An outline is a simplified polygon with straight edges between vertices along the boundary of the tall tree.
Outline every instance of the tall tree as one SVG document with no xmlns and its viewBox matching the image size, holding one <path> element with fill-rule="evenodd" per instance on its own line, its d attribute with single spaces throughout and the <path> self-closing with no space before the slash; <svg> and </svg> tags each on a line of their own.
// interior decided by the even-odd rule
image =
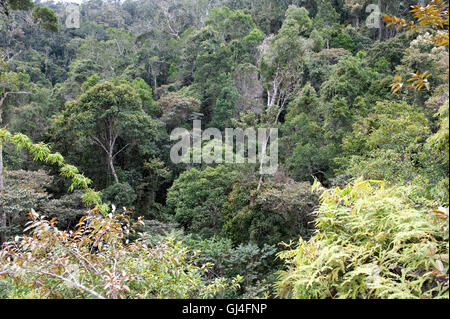
<svg viewBox="0 0 450 319">
<path fill-rule="evenodd" d="M 293 94 L 297 92 L 302 81 L 302 70 L 304 65 L 303 56 L 304 52 L 313 48 L 312 41 L 308 41 L 305 37 L 310 35 L 312 28 L 312 22 L 306 9 L 290 6 L 286 12 L 286 18 L 280 31 L 277 35 L 272 38 L 266 39 L 261 55 L 260 68 L 267 92 L 267 103 L 266 114 L 273 114 L 274 116 L 266 125 L 273 127 L 278 124 L 279 118 L 286 105 Z M 270 136 L 267 136 L 262 146 L 262 154 L 265 154 Z M 259 180 L 257 191 L 261 188 L 262 183 L 264 179 L 262 174 Z M 264 155 L 260 160 L 260 168 L 262 168 Z"/>
<path fill-rule="evenodd" d="M 141 142 L 138 146 L 144 154 L 150 155 L 151 151 L 148 147 L 148 143 L 140 141 L 145 138 L 149 140 L 156 137 L 157 133 L 157 122 L 144 112 L 140 98 L 129 84 L 123 83 L 115 84 L 111 82 L 105 82 L 96 85 L 83 94 L 76 100 L 67 103 L 65 109 L 60 115 L 56 124 L 57 128 L 66 126 L 74 131 L 77 135 L 86 137 L 103 150 L 107 158 L 107 162 L 115 183 L 119 185 L 119 178 L 116 171 L 114 163 L 117 156 L 131 146 Z"/>
<path fill-rule="evenodd" d="M 344 8 L 346 8 L 351 14 L 355 19 L 355 26 L 359 29 L 361 17 L 363 13 L 368 1 L 366 0 L 345 0 L 345 3 Z"/>
<path fill-rule="evenodd" d="M 0 16 L 5 17 L 7 21 L 17 15 L 16 11 L 17 12 L 23 12 L 28 13 L 28 11 L 32 10 L 32 22 L 39 25 L 44 29 L 49 31 L 54 32 L 58 31 L 58 20 L 56 15 L 51 9 L 44 7 L 34 7 L 34 2 L 30 0 L 0 0 Z M 25 21 L 30 22 L 30 20 L 22 17 Z"/>
<path fill-rule="evenodd" d="M 0 128 L 3 124 L 3 118 L 4 106 L 6 106 L 6 101 L 9 97 L 14 95 L 29 94 L 29 92 L 23 90 L 23 85 L 27 82 L 28 78 L 25 74 L 8 71 L 8 66 L 6 62 L 0 59 Z M 5 240 L 6 216 L 1 200 L 1 196 L 3 195 L 4 191 L 3 162 L 3 146 L 0 140 L 0 227 L 4 230 L 0 232 L 0 241 L 2 244 Z"/>
</svg>

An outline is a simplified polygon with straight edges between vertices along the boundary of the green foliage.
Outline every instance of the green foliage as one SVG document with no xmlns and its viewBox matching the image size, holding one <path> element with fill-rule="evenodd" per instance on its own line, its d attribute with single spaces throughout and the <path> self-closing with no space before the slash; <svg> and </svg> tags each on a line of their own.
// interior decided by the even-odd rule
<svg viewBox="0 0 450 319">
<path fill-rule="evenodd" d="M 305 60 L 305 64 L 307 72 L 308 77 L 307 79 L 316 90 L 319 91 L 322 84 L 324 82 L 329 78 L 331 70 L 339 61 L 341 59 L 345 57 L 349 52 L 343 49 L 323 49 L 323 50 L 315 54 L 307 56 Z"/>
<path fill-rule="evenodd" d="M 160 111 L 155 102 L 153 98 L 153 90 L 143 79 L 139 78 L 134 80 L 131 84 L 132 86 L 135 90 L 139 97 L 142 102 L 143 109 L 147 112 L 146 113 L 153 117 L 156 117 L 160 115 Z"/>
<path fill-rule="evenodd" d="M 161 120 L 166 124 L 166 130 L 169 132 L 176 128 L 193 126 L 192 125 L 190 118 L 193 112 L 200 112 L 200 102 L 198 99 L 181 95 L 178 93 L 170 93 L 163 97 L 158 101 L 158 105 L 161 110 L 162 114 Z"/>
<path fill-rule="evenodd" d="M 96 85 L 101 81 L 101 77 L 97 74 L 94 74 L 86 79 L 86 80 L 82 85 L 82 90 L 85 91 L 86 91 L 92 87 Z"/>
<path fill-rule="evenodd" d="M 320 33 L 315 29 L 311 32 L 310 39 L 313 40 L 313 50 L 316 52 L 320 52 L 323 48 L 325 44 L 325 42 L 323 38 Z"/>
<path fill-rule="evenodd" d="M 341 48 L 345 49 L 349 51 L 354 51 L 356 47 L 354 42 L 348 33 L 340 32 L 336 34 L 333 34 L 330 42 L 330 46 L 333 48 Z"/>
<path fill-rule="evenodd" d="M 209 14 L 209 18 L 205 22 L 206 26 L 210 25 L 211 26 L 220 33 L 221 38 L 226 42 L 236 39 L 240 39 L 248 35 L 252 31 L 256 28 L 256 24 L 253 21 L 251 15 L 243 13 L 242 11 L 233 11 L 227 7 L 223 7 L 218 9 L 212 9 Z"/>
<path fill-rule="evenodd" d="M 308 237 L 311 230 L 310 222 L 314 219 L 311 213 L 317 203 L 317 198 L 311 191 L 309 183 L 299 184 L 293 182 L 286 184 L 265 184 L 259 193 L 255 194 L 254 202 L 250 201 L 248 190 L 252 188 L 244 184 L 235 184 L 232 191 L 229 196 L 228 202 L 224 207 L 224 211 L 226 223 L 223 228 L 223 232 L 225 236 L 232 239 L 235 244 L 240 244 L 248 242 L 254 243 L 262 247 L 265 244 L 275 245 L 283 241 L 288 241 L 296 239 L 299 235 L 303 237 Z"/>
<path fill-rule="evenodd" d="M 12 10 L 29 10 L 33 8 L 33 2 L 30 0 L 7 0 L 8 4 Z"/>
<path fill-rule="evenodd" d="M 244 278 L 240 283 L 240 290 L 229 296 L 232 297 L 236 296 L 236 293 L 246 298 L 267 298 L 272 292 L 271 286 L 274 282 L 275 278 L 275 267 L 279 265 L 274 259 L 277 250 L 275 246 L 265 245 L 261 248 L 254 244 L 241 244 L 234 247 L 229 239 L 215 237 L 208 239 L 201 239 L 193 235 L 189 235 L 182 238 L 183 244 L 190 250 L 198 252 L 197 259 L 198 266 L 210 263 L 215 265 L 209 269 L 208 278 L 216 278 L 222 276 L 230 279 L 240 275 Z"/>
<path fill-rule="evenodd" d="M 289 36 L 293 38 L 300 36 L 309 37 L 312 27 L 312 22 L 309 16 L 309 12 L 304 8 L 299 8 L 295 6 L 291 5 L 287 10 L 285 19 L 279 33 L 284 36 Z"/>
<path fill-rule="evenodd" d="M 280 275 L 277 287 L 279 296 L 294 298 L 402 298 L 400 299 L 448 298 L 448 278 L 445 274 L 448 270 L 448 220 L 439 220 L 429 212 L 434 204 L 411 196 L 413 189 L 402 187 L 386 188 L 383 183 L 359 180 L 343 189 L 337 188 L 326 191 L 322 197 L 322 204 L 318 211 L 317 225 L 318 233 L 308 241 L 301 240 L 297 247 L 279 254 L 286 262 L 286 268 Z"/>
<path fill-rule="evenodd" d="M 231 119 L 235 116 L 236 112 L 236 105 L 239 94 L 231 78 L 231 74 L 221 74 L 218 79 L 219 82 L 222 83 L 222 88 L 217 98 L 215 107 L 211 122 L 211 126 L 222 130 L 231 127 Z"/>
<path fill-rule="evenodd" d="M 353 132 L 344 138 L 343 145 L 344 152 L 337 161 L 345 168 L 345 172 L 354 176 L 362 176 L 369 179 L 376 179 L 400 183 L 407 183 L 419 179 L 426 193 L 434 192 L 433 188 L 440 182 L 447 169 L 448 161 L 446 162 L 442 155 L 445 154 L 445 148 L 437 152 L 429 152 L 425 146 L 426 139 L 431 138 L 429 143 L 433 143 L 432 133 L 429 127 L 430 123 L 423 111 L 406 103 L 390 102 L 379 102 L 373 112 L 366 117 L 362 117 L 355 123 Z M 437 197 L 432 194 L 432 198 L 439 198 L 445 202 L 448 200 L 448 191 L 444 191 L 447 195 Z M 438 147 L 438 142 L 434 143 Z"/>
<path fill-rule="evenodd" d="M 159 123 L 143 111 L 142 101 L 134 90 L 129 84 L 118 81 L 117 84 L 110 82 L 99 83 L 85 92 L 76 100 L 67 103 L 65 108 L 58 116 L 55 122 L 55 129 L 61 132 L 70 130 L 70 134 L 84 138 L 88 145 L 94 145 L 106 155 L 108 165 L 116 183 L 120 182 L 114 166 L 114 162 L 117 156 L 132 147 L 144 156 L 153 156 L 158 153 L 154 143 L 161 137 L 158 129 Z"/>
<path fill-rule="evenodd" d="M 109 127 L 102 121 L 111 121 L 113 126 L 119 125 L 122 129 L 128 125 L 130 125 L 134 118 L 139 119 L 144 115 L 138 98 L 134 91 L 130 86 L 122 85 L 117 86 L 109 82 L 98 84 L 91 88 L 76 101 L 71 103 L 68 103 L 63 113 L 64 118 L 70 119 L 66 124 L 72 125 L 75 131 L 92 131 L 97 132 L 106 131 Z M 144 116 L 142 120 L 150 121 Z"/>
<path fill-rule="evenodd" d="M 46 7 L 36 7 L 33 11 L 32 15 L 34 23 L 38 23 L 43 29 L 53 32 L 57 32 L 58 30 L 58 19 L 55 13 L 50 9 Z"/>
<path fill-rule="evenodd" d="M 326 132 L 321 122 L 320 111 L 320 101 L 314 88 L 308 83 L 303 89 L 300 95 L 288 105 L 288 111 L 282 129 L 283 137 L 281 140 L 282 149 L 281 154 L 285 160 L 286 165 L 293 177 L 299 180 L 304 180 L 311 179 L 315 176 L 325 174 L 330 168 L 332 164 L 331 160 L 333 156 L 334 146 L 327 143 L 324 137 Z"/>
<path fill-rule="evenodd" d="M 449 102 L 447 101 L 440 109 L 436 115 L 440 120 L 438 132 L 427 140 L 427 146 L 433 151 L 437 153 L 442 156 L 443 162 L 449 164 Z"/>
<path fill-rule="evenodd" d="M 220 165 L 215 168 L 209 167 L 202 171 L 195 169 L 191 169 L 181 174 L 170 189 L 167 196 L 167 204 L 175 216 L 175 220 L 187 230 L 206 235 L 220 234 L 224 220 L 222 213 L 222 206 L 227 202 L 227 196 L 231 191 L 233 183 L 236 181 L 236 173 L 224 165 Z"/>
<path fill-rule="evenodd" d="M 70 64 L 70 72 L 72 75 L 73 80 L 81 84 L 88 80 L 91 76 L 94 76 L 86 86 L 89 86 L 89 83 L 93 80 L 95 80 L 95 74 L 98 70 L 98 66 L 91 60 L 77 60 Z"/>
<path fill-rule="evenodd" d="M 372 80 L 376 79 L 376 74 L 368 68 L 366 61 L 357 57 L 347 56 L 346 58 L 340 59 L 338 63 L 332 68 L 331 73 L 327 81 L 324 82 L 321 87 L 321 98 L 326 102 L 343 98 L 349 106 L 353 104 L 358 96 L 364 96 L 364 94 L 370 85 Z M 342 116 L 342 114 L 335 114 Z"/>
<path fill-rule="evenodd" d="M 314 19 L 314 25 L 317 29 L 324 28 L 338 24 L 340 19 L 340 15 L 329 1 L 324 0 L 320 0 L 318 4 L 318 11 Z"/>
<path fill-rule="evenodd" d="M 10 222 L 6 230 L 6 234 L 8 238 L 13 238 L 14 236 L 22 234 L 23 230 L 28 219 L 28 212 L 32 209 L 51 218 L 57 218 L 59 227 L 67 229 L 75 225 L 84 212 L 85 206 L 82 201 L 83 192 L 77 190 L 72 193 L 63 195 L 59 198 L 51 198 L 49 191 L 53 178 L 43 171 L 9 171 L 5 173 L 5 191 L 2 196 L 3 209 L 4 209 Z"/>
<path fill-rule="evenodd" d="M 134 230 L 126 216 L 112 213 L 104 218 L 92 211 L 80 220 L 75 232 L 60 231 L 55 225 L 55 220 L 49 221 L 32 211 L 30 215 L 32 219 L 27 228 L 32 234 L 16 238 L 15 242 L 11 242 L 0 253 L 0 283 L 3 287 L 2 298 L 65 298 L 72 299 L 85 298 L 110 299 L 127 298 L 210 298 L 238 288 L 239 277 L 229 280 L 219 278 L 209 282 L 203 276 L 211 265 L 195 266 L 195 257 L 179 243 L 169 238 L 153 247 L 149 247 L 138 240 L 133 242 L 124 242 L 128 235 Z M 34 283 L 24 287 L 23 282 Z"/>
<path fill-rule="evenodd" d="M 46 145 L 42 143 L 37 144 L 33 144 L 30 138 L 20 133 L 12 134 L 5 129 L 0 129 L 0 142 L 2 144 L 6 142 L 15 145 L 17 150 L 25 149 L 33 156 L 35 161 L 37 160 L 51 163 L 57 166 L 61 175 L 71 179 L 72 183 L 69 189 L 72 190 L 79 188 L 85 190 L 85 194 L 90 196 L 83 196 L 83 200 L 86 205 L 90 205 L 94 204 L 99 205 L 101 204 L 100 193 L 94 191 L 88 186 L 93 182 L 79 172 L 77 168 L 64 162 L 64 158 L 58 153 L 50 153 L 50 148 Z"/>
<path fill-rule="evenodd" d="M 368 50 L 368 55 L 369 61 L 373 64 L 380 60 L 378 59 L 385 58 L 389 62 L 392 72 L 398 64 L 399 65 L 405 53 L 405 49 L 408 44 L 408 38 L 406 34 L 399 34 L 399 35 L 388 40 L 383 42 L 376 43 L 373 47 Z"/>
<path fill-rule="evenodd" d="M 32 0 L 1 0 L 0 118 L 8 130 L 0 129 L 5 189 L 1 194 L 0 219 L 10 238 L 25 228 L 25 215 L 31 208 L 59 221 L 60 229 L 73 230 L 86 202 L 106 217 L 110 209 L 102 200 L 122 211 L 122 207 L 131 207 L 133 220 L 142 215 L 148 220 L 137 230 L 144 234 L 119 235 L 123 269 L 137 267 L 134 261 L 150 267 L 133 272 L 149 280 L 133 287 L 137 294 L 115 291 L 103 272 L 92 275 L 99 282 L 86 285 L 87 270 L 78 282 L 104 296 L 164 298 L 205 297 L 212 281 L 242 275 L 245 280 L 239 290 L 222 290 L 207 297 L 262 298 L 273 297 L 274 274 L 283 262 L 274 257 L 277 243 L 299 239 L 307 240 L 313 235 L 317 194 L 311 194 L 309 182 L 318 180 L 327 187 L 345 185 L 359 177 L 389 181 L 390 190 L 405 190 L 403 194 L 379 193 L 380 204 L 401 215 L 410 208 L 423 214 L 431 207 L 423 198 L 448 206 L 448 32 L 438 24 L 448 25 L 448 16 L 437 0 L 407 13 L 414 1 L 380 1 L 383 13 L 399 16 L 385 21 L 418 31 L 414 33 L 386 28 L 367 28 L 367 0 L 312 1 L 270 0 L 140 0 L 120 2 L 90 1 L 81 4 L 81 27 L 68 29 L 62 23 L 57 33 L 58 17 L 67 18 L 65 3 L 39 3 L 33 12 Z M 192 118 L 202 117 L 202 128 L 253 128 L 272 127 L 280 129 L 279 170 L 274 176 L 260 176 L 254 164 L 236 167 L 199 164 L 171 165 L 168 135 L 177 126 L 192 131 Z M 329 235 L 337 252 L 330 260 L 331 280 L 320 277 L 323 272 L 305 273 L 309 281 L 319 277 L 322 286 L 304 285 L 303 276 L 299 282 L 300 292 L 286 294 L 290 297 L 344 297 L 385 297 L 392 290 L 365 291 L 362 273 L 378 272 L 371 264 L 375 259 L 363 260 L 365 246 L 343 245 L 328 233 L 328 226 L 311 240 L 319 242 Z M 0 286 L 2 297 L 89 298 L 91 292 L 61 284 L 56 276 L 18 272 L 14 281 L 4 278 Z M 449 259 L 435 262 L 437 279 L 426 279 L 422 290 L 413 287 L 423 271 L 413 270 L 400 279 L 401 268 L 386 276 L 399 284 L 393 296 L 429 296 L 442 280 Z M 140 255 L 155 250 L 168 257 L 160 265 L 188 267 L 186 276 L 174 277 Z M 380 265 L 387 267 L 383 256 L 401 259 L 401 267 L 411 267 L 401 250 L 391 251 L 397 242 L 366 252 L 377 256 Z M 356 233 L 372 226 L 372 216 L 360 224 L 339 214 L 329 222 Z M 36 254 L 37 266 L 61 272 L 49 262 L 65 249 L 58 246 L 42 255 Z M 98 259 L 97 247 L 79 246 L 89 261 Z M 347 266 L 357 261 L 364 266 L 341 281 Z M 131 252 L 126 241 L 140 238 L 147 246 Z M 83 260 L 72 256 L 69 261 L 71 274 L 77 274 Z M 407 195 L 414 203 L 400 208 L 390 203 Z M 424 237 L 422 245 L 440 244 L 440 237 Z M 401 220 L 388 224 L 400 230 L 410 222 Z M 344 202 L 334 203 L 337 210 L 354 209 Z M 427 88 L 423 92 L 399 90 L 406 87 Z M 294 289 L 297 272 L 284 292 Z M 326 254 L 320 255 L 316 263 L 326 263 Z M 438 215 L 446 217 L 446 208 L 440 208 Z M 184 244 L 166 238 L 172 234 Z M 30 246 L 23 250 L 34 255 Z M 190 273 L 201 268 L 199 276 Z M 42 167 L 49 173 L 34 171 Z M 413 17 L 419 22 L 408 25 Z"/>
<path fill-rule="evenodd" d="M 128 184 L 114 184 L 107 188 L 102 191 L 103 202 L 106 203 L 112 204 L 119 208 L 125 208 L 129 209 L 134 207 L 134 204 L 137 197 L 132 187 Z"/>
</svg>

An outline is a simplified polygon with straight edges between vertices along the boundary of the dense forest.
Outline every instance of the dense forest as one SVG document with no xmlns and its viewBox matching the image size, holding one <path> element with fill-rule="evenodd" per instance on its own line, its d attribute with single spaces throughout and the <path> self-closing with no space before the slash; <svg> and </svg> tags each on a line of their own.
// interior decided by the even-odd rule
<svg viewBox="0 0 450 319">
<path fill-rule="evenodd" d="M 449 50 L 449 10 L 447 1 L 339 0 L 88 0 L 78 5 L 64 1 L 0 0 L 0 298 L 285 298 L 304 299 L 345 298 L 366 299 L 405 298 L 449 298 L 449 101 L 448 84 Z M 275 174 L 261 174 L 262 160 L 230 163 L 223 161 L 174 163 L 170 152 L 179 140 L 172 139 L 174 129 L 185 131 L 189 142 L 195 134 L 194 121 L 201 121 L 201 129 L 278 129 L 278 165 Z M 212 145 L 207 138 L 199 144 L 204 153 L 230 151 L 228 144 Z M 258 140 L 255 147 L 266 152 L 268 138 Z M 237 158 L 238 149 L 232 145 L 231 154 Z M 251 150 L 248 135 L 243 142 Z"/>
</svg>

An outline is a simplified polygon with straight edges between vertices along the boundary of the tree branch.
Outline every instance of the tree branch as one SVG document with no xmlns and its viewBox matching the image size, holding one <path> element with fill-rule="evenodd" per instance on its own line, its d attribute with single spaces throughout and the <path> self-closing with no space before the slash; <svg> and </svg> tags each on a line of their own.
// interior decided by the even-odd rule
<svg viewBox="0 0 450 319">
<path fill-rule="evenodd" d="M 120 153 L 125 150 L 129 145 L 130 147 L 130 144 L 128 144 L 116 153 L 113 155 L 113 159 Z"/>
<path fill-rule="evenodd" d="M 106 299 L 106 298 L 94 291 L 76 282 L 74 282 L 68 279 L 55 274 L 43 271 L 37 270 L 36 272 L 40 273 L 40 274 L 49 276 L 55 278 L 72 285 L 79 289 L 80 289 L 98 298 L 99 299 Z M 28 272 L 32 272 L 31 270 L 27 270 Z"/>
<path fill-rule="evenodd" d="M 103 144 L 96 136 L 89 132 L 88 133 L 88 134 L 98 145 L 102 147 L 105 152 L 109 155 L 109 151 L 107 149 Z"/>
</svg>

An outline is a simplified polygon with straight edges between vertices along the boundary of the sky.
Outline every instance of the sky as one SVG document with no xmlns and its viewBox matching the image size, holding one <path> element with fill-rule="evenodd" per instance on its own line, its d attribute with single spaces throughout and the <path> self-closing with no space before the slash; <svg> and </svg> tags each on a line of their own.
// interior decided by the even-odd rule
<svg viewBox="0 0 450 319">
<path fill-rule="evenodd" d="M 80 4 L 84 1 L 82 0 L 54 0 L 55 3 L 63 2 L 64 3 L 73 3 Z"/>
<path fill-rule="evenodd" d="M 65 3 L 72 3 L 81 4 L 83 1 L 87 1 L 85 0 L 52 0 L 56 3 L 60 2 Z M 45 0 L 41 1 L 44 2 L 45 2 Z"/>
</svg>

